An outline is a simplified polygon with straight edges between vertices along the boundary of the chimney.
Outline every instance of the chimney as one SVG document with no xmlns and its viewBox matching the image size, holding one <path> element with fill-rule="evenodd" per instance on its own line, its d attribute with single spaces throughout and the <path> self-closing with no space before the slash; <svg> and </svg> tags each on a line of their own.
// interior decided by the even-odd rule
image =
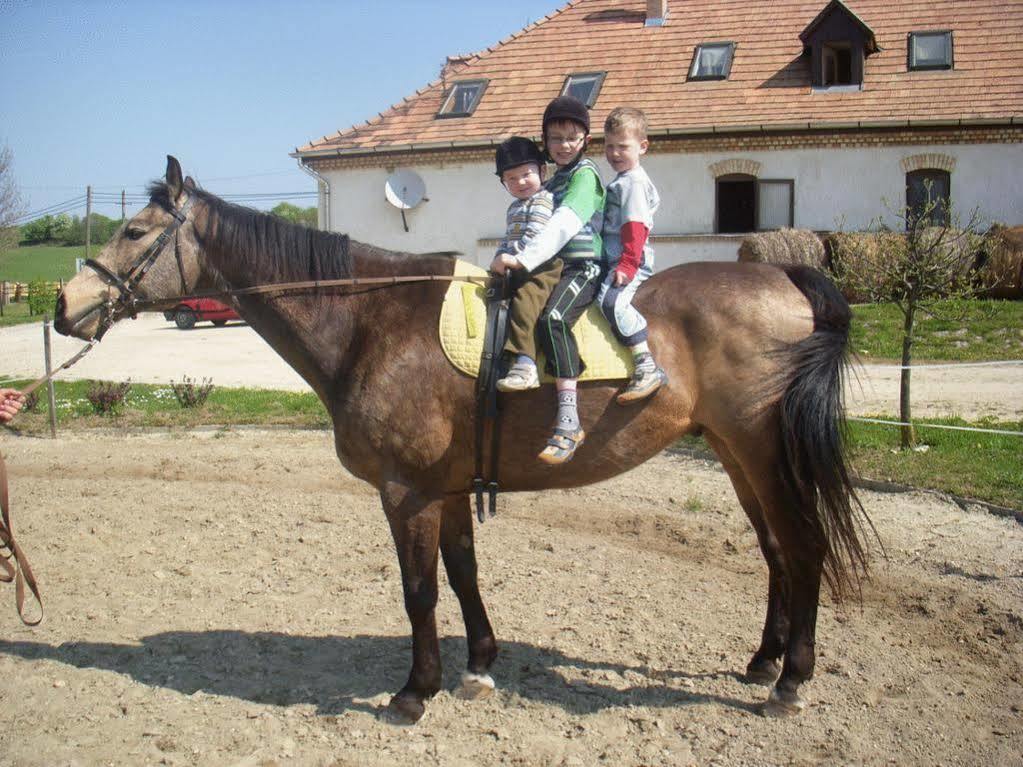
<svg viewBox="0 0 1023 767">
<path fill-rule="evenodd" d="M 645 26 L 649 27 L 654 26 L 664 26 L 668 15 L 668 0 L 647 0 L 646 7 L 646 15 Z"/>
</svg>

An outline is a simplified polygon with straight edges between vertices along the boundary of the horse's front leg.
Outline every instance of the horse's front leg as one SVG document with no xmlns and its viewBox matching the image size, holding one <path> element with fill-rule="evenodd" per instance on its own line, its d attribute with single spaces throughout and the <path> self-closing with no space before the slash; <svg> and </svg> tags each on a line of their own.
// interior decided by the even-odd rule
<svg viewBox="0 0 1023 767">
<path fill-rule="evenodd" d="M 438 596 L 437 575 L 438 551 L 443 502 L 442 498 L 427 498 L 409 486 L 391 482 L 381 492 L 381 500 L 393 535 L 402 576 L 404 600 L 412 631 L 413 657 L 412 667 L 407 683 L 389 702 L 387 714 L 393 721 L 410 724 L 420 720 L 425 710 L 424 701 L 438 692 L 441 685 L 441 665 L 435 617 L 435 608 Z"/>
<path fill-rule="evenodd" d="M 470 501 L 466 494 L 449 496 L 445 501 L 441 529 L 440 548 L 449 582 L 459 600 L 464 620 L 468 646 L 468 667 L 456 692 L 461 698 L 476 698 L 486 696 L 494 690 L 494 681 L 488 672 L 498 653 L 498 647 L 479 591 L 474 543 L 474 531 Z"/>
</svg>

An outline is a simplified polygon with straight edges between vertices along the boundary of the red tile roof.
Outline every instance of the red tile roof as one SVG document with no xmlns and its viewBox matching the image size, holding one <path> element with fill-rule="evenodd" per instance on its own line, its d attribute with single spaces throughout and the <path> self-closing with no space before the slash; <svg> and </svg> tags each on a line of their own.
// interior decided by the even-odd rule
<svg viewBox="0 0 1023 767">
<path fill-rule="evenodd" d="M 538 136 L 545 103 L 559 94 L 567 73 L 603 71 L 608 72 L 592 112 L 594 133 L 599 135 L 606 114 L 617 105 L 632 105 L 647 112 L 652 133 L 736 132 L 745 130 L 945 123 L 961 121 L 1023 122 L 1023 0 L 847 0 L 846 6 L 874 32 L 881 51 L 867 57 L 862 92 L 823 93 L 811 91 L 809 65 L 799 35 L 828 4 L 827 0 L 671 0 L 664 26 L 644 26 L 646 0 L 576 0 L 482 52 L 449 65 L 445 76 L 363 124 L 311 142 L 295 151 L 300 157 L 448 146 L 484 146 L 513 134 Z M 907 71 L 907 37 L 911 31 L 954 30 L 954 70 Z M 687 82 L 687 74 L 696 44 L 729 40 L 738 44 L 728 80 Z M 436 114 L 452 82 L 483 78 L 490 81 L 475 112 L 468 117 L 437 119 Z"/>
</svg>

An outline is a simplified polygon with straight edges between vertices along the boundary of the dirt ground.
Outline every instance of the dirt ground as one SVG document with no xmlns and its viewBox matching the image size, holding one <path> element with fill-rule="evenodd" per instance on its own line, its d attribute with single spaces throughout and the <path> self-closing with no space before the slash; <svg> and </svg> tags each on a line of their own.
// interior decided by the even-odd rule
<svg viewBox="0 0 1023 767">
<path fill-rule="evenodd" d="M 774 721 L 758 713 L 767 691 L 738 678 L 760 636 L 767 572 L 725 476 L 713 464 L 669 453 L 616 480 L 581 490 L 503 497 L 499 516 L 477 529 L 481 584 L 503 650 L 493 670 L 499 690 L 487 699 L 469 702 L 439 693 L 418 726 L 403 729 L 383 722 L 377 714 L 407 675 L 410 645 L 397 565 L 384 519 L 372 489 L 342 472 L 326 432 L 240 431 L 186 433 L 65 433 L 58 442 L 0 433 L 10 473 L 15 527 L 41 582 L 47 615 L 39 628 L 22 627 L 14 612 L 12 587 L 0 589 L 0 765 L 593 765 L 1023 765 L 1023 525 L 959 506 L 929 494 L 863 495 L 885 545 L 861 602 L 838 607 L 826 598 L 819 613 L 817 676 L 804 689 L 809 708 L 798 718 Z M 465 661 L 464 635 L 456 601 L 444 583 L 438 613 L 447 688 L 454 686 Z"/>
</svg>

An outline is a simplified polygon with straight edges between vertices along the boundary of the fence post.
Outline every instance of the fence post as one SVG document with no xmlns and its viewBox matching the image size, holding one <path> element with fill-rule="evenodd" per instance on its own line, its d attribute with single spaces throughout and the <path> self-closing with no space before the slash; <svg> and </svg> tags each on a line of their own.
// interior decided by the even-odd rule
<svg viewBox="0 0 1023 767">
<path fill-rule="evenodd" d="M 7 283 L 5 279 L 0 282 L 0 317 L 4 317 L 4 309 L 6 302 L 6 287 Z"/>
<path fill-rule="evenodd" d="M 50 318 L 48 312 L 44 316 L 43 329 L 44 327 L 44 343 L 45 371 L 48 379 L 47 383 L 51 438 L 56 438 L 56 418 L 54 385 L 51 376 L 52 372 L 51 353 Z"/>
</svg>

